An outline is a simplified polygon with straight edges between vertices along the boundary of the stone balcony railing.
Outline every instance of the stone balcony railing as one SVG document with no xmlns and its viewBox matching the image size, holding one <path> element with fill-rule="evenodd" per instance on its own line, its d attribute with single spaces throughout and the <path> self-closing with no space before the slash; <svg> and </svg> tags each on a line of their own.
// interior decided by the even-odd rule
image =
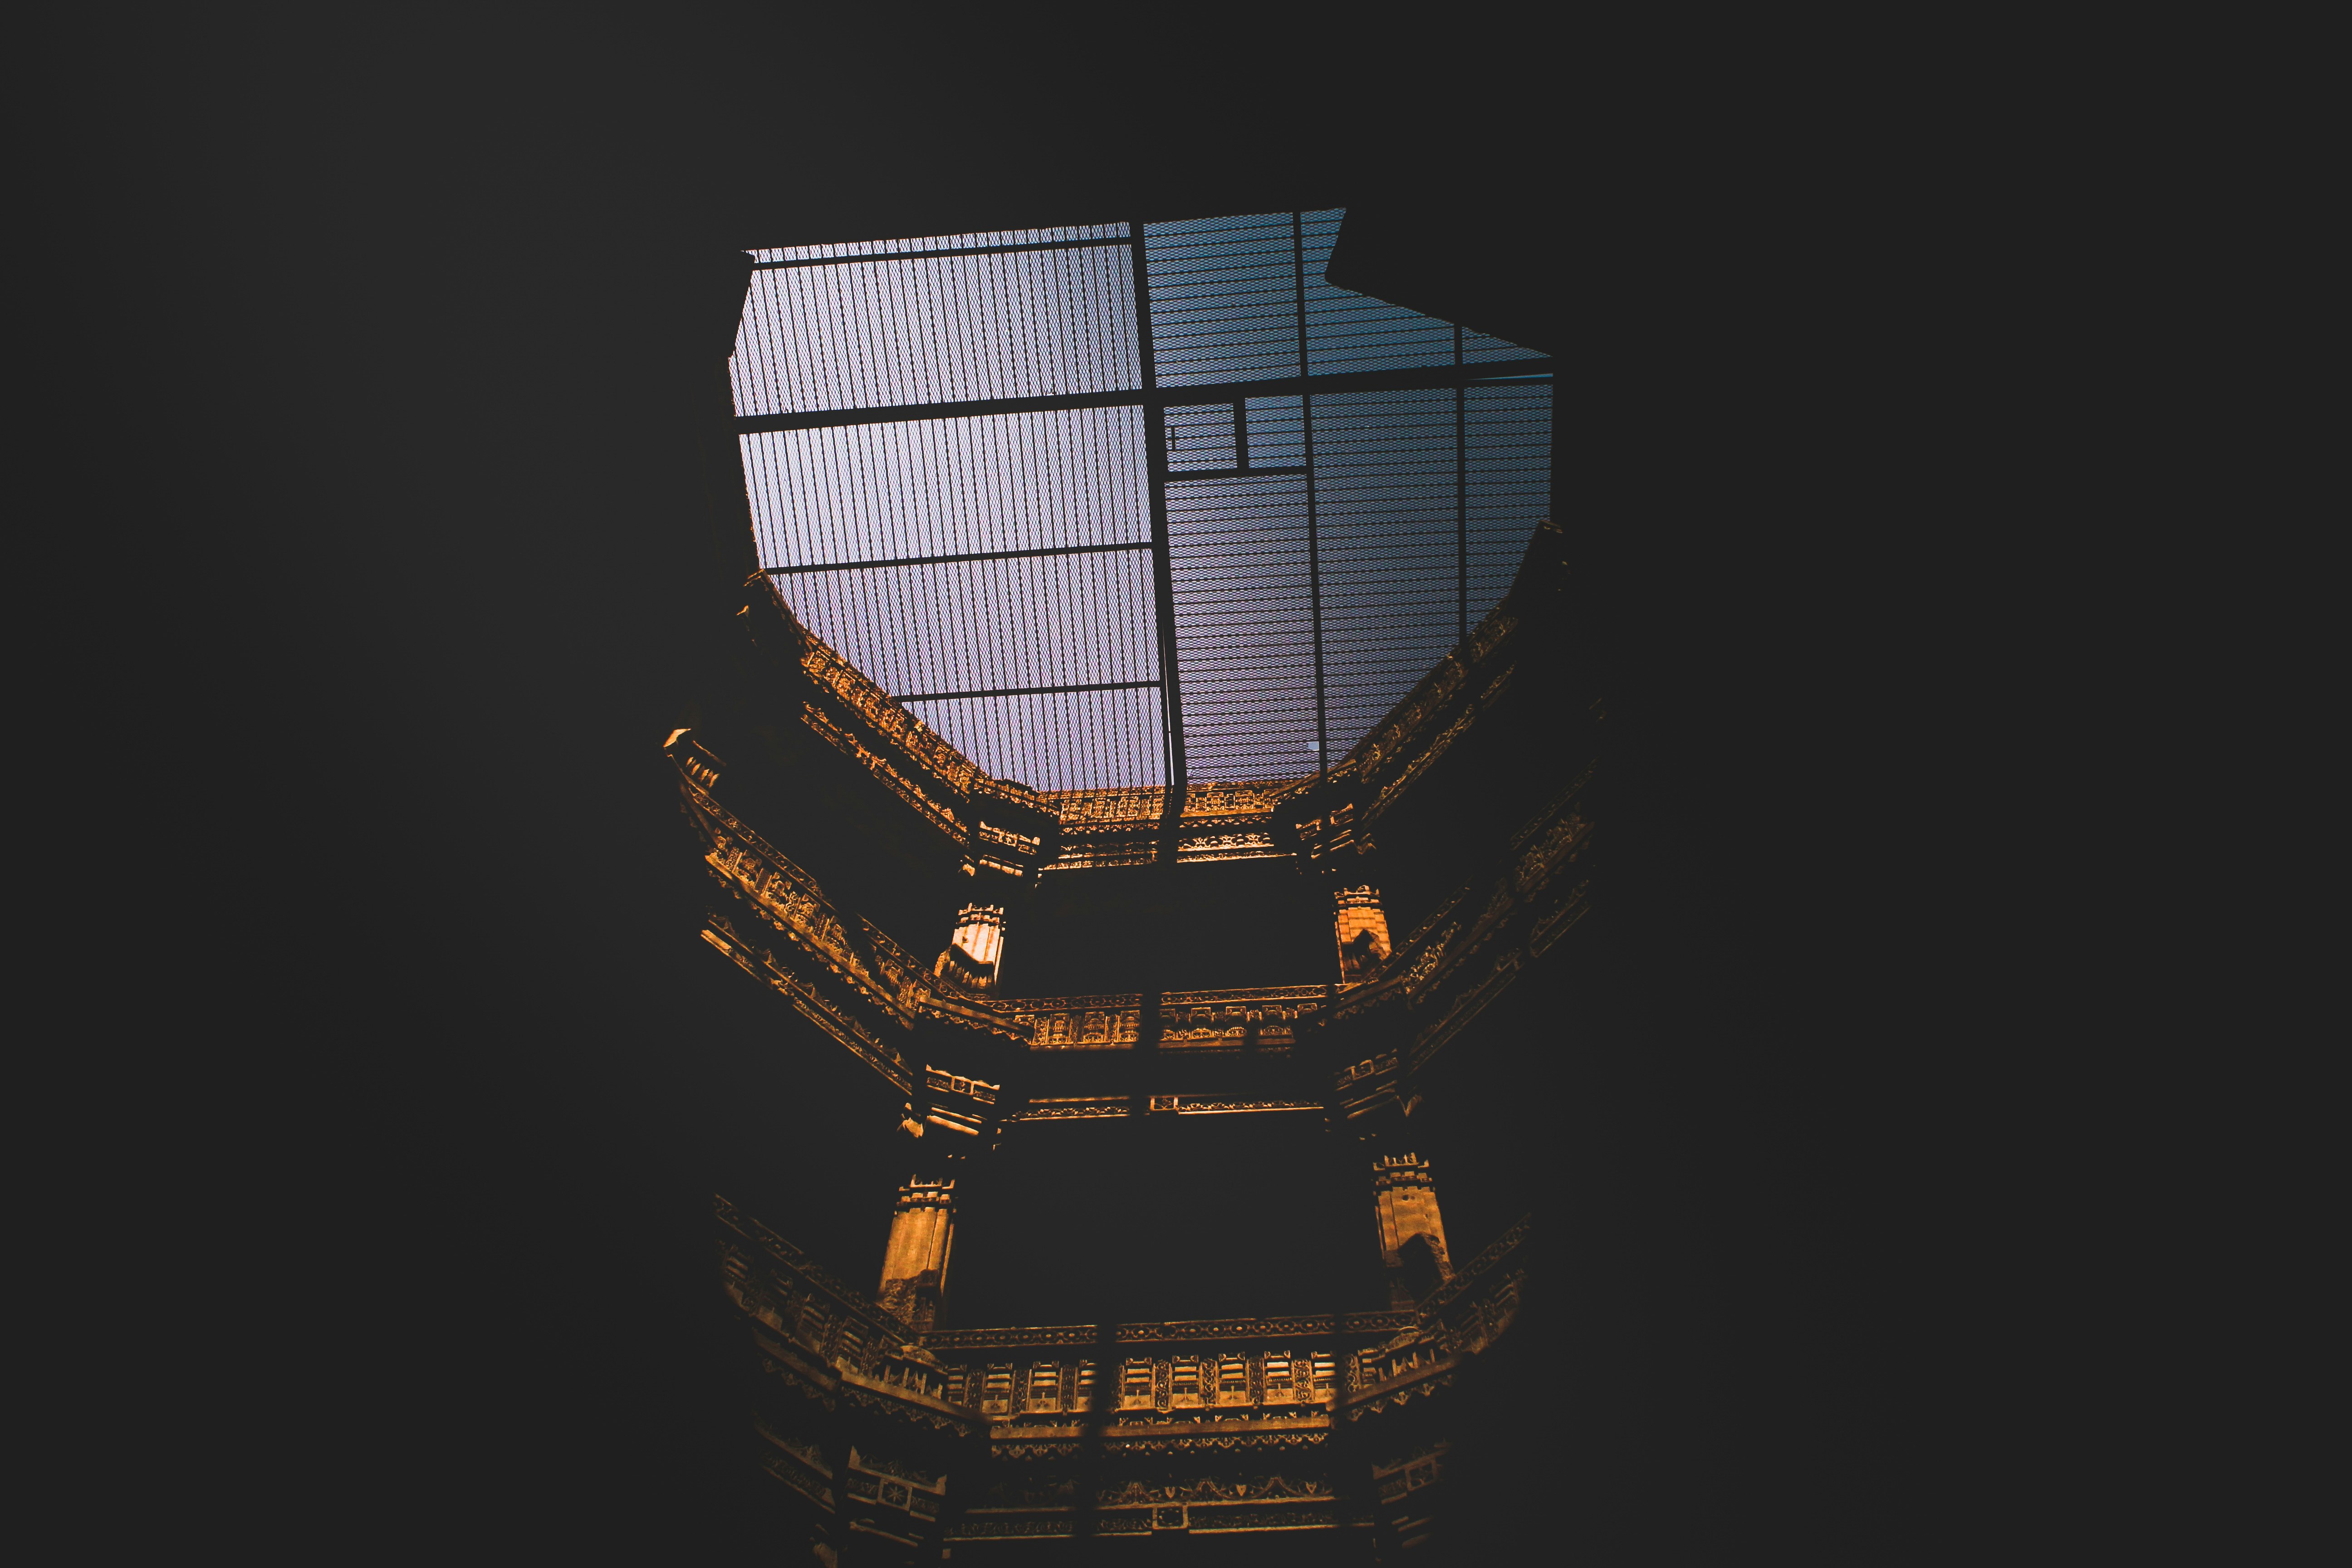
<svg viewBox="0 0 2352 1568">
<path fill-rule="evenodd" d="M 1353 1421 L 1445 1387 L 1463 1365 L 1497 1340 L 1517 1315 L 1531 1222 L 1525 1219 L 1468 1262 L 1415 1310 L 1091 1325 L 950 1329 L 918 1336 L 783 1239 L 720 1200 L 724 1280 L 729 1295 L 750 1319 L 767 1372 L 930 1426 L 988 1436 L 995 1447 L 1054 1458 L 1092 1439 L 1111 1452 L 1174 1452 L 1198 1447 L 1318 1446 L 1338 1418 Z"/>
</svg>

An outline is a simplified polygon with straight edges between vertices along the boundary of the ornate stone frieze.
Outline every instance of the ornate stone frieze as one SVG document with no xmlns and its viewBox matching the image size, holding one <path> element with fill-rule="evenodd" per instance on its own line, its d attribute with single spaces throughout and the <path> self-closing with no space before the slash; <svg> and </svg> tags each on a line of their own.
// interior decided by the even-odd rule
<svg viewBox="0 0 2352 1568">
<path fill-rule="evenodd" d="M 1186 1480 L 1151 1483 L 1131 1479 L 1120 1486 L 1097 1488 L 1097 1500 L 1100 1506 L 1150 1505 L 1167 1502 L 1215 1503 L 1294 1500 L 1328 1502 L 1334 1500 L 1328 1482 L 1318 1479 L 1290 1479 L 1279 1474 L 1226 1481 L 1213 1476 Z"/>
<path fill-rule="evenodd" d="M 1282 1340 L 1318 1334 L 1349 1334 L 1386 1332 L 1411 1326 L 1414 1319 L 1411 1312 L 1382 1311 L 1293 1317 L 1181 1321 L 1172 1322 L 1121 1324 L 1115 1329 L 1118 1341 L 1122 1343 L 1181 1342 L 1223 1340 Z"/>
<path fill-rule="evenodd" d="M 1319 1111 L 1325 1109 L 1323 1102 L 1315 1100 L 1276 1099 L 1241 1099 L 1176 1095 L 1149 1097 L 1149 1110 L 1183 1115 Z"/>
<path fill-rule="evenodd" d="M 780 962 L 771 950 L 744 941 L 723 914 L 709 913 L 702 938 L 749 973 L 785 995 L 798 1013 L 904 1091 L 911 1090 L 913 1080 L 899 1054 L 802 975 Z"/>
<path fill-rule="evenodd" d="M 1381 786 L 1379 793 L 1363 815 L 1367 824 L 1384 813 L 1396 798 L 1427 772 L 1471 726 L 1479 710 L 1468 706 L 1408 763 L 1395 777 Z"/>
<path fill-rule="evenodd" d="M 952 842 L 961 845 L 966 837 L 965 825 L 950 803 L 935 799 L 897 765 L 892 758 L 867 747 L 856 734 L 836 721 L 818 702 L 804 703 L 803 721 L 816 734 L 863 767 Z"/>
<path fill-rule="evenodd" d="M 1076 1534 L 1076 1521 L 1070 1518 L 1004 1519 L 967 1517 L 946 1527 L 943 1538 L 950 1542 L 974 1540 L 1068 1537 Z"/>
<path fill-rule="evenodd" d="M 855 713 L 908 763 L 937 779 L 956 795 L 969 795 L 978 782 L 987 778 L 1000 795 L 1028 794 L 1023 787 L 995 781 L 921 721 L 793 616 L 802 639 L 802 667 L 820 689 Z M 778 595 L 777 605 L 788 617 L 792 613 Z"/>
<path fill-rule="evenodd" d="M 1125 826 L 1158 823 L 1163 811 L 1165 790 L 1158 786 L 1042 792 L 1040 798 L 1057 815 L 1066 834 L 1074 828 L 1105 826 Z"/>
<path fill-rule="evenodd" d="M 1294 844 L 1307 864 L 1351 885 L 1361 875 L 1356 857 L 1373 853 L 1372 829 L 1505 696 L 1517 664 L 1512 635 L 1521 622 L 1516 599 L 1507 598 L 1489 614 L 1465 646 L 1447 655 L 1328 773 L 1290 787 L 1277 802 L 1274 837 L 1278 846 Z M 1349 980 L 1368 980 L 1369 973 L 1350 973 Z"/>
<path fill-rule="evenodd" d="M 1024 1110 L 1007 1118 L 1010 1122 L 1035 1122 L 1089 1120 L 1121 1117 L 1129 1114 L 1130 1100 L 1126 1096 L 1094 1096 L 1090 1097 L 1054 1097 L 1030 1100 Z"/>
<path fill-rule="evenodd" d="M 1394 949 L 1402 956 L 1433 947 L 1443 950 L 1459 927 L 1457 913 L 1476 885 L 1475 881 L 1465 883 L 1427 915 Z"/>
<path fill-rule="evenodd" d="M 708 847 L 704 860 L 713 875 L 833 974 L 887 1012 L 901 1013 L 893 986 L 873 973 L 866 957 L 814 879 L 714 799 L 701 785 L 682 772 L 680 780 L 689 817 Z"/>
<path fill-rule="evenodd" d="M 681 775 L 688 812 L 709 847 L 705 863 L 736 897 L 835 979 L 905 1028 L 918 1018 L 929 1018 L 1025 1043 L 1034 1035 L 1034 1024 L 1016 1023 L 1011 1007 L 994 997 L 971 995 L 948 984 L 867 920 L 846 920 L 826 900 L 815 880 L 712 798 L 690 775 Z M 819 1025 L 840 1038 L 835 1026 L 850 1016 L 835 1004 L 824 1001 L 806 975 L 798 977 L 810 997 L 780 984 L 802 1006 L 830 1010 Z M 728 940 L 751 951 L 766 952 L 729 928 Z M 903 1089 L 898 1071 L 885 1071 Z M 779 973 L 795 973 L 789 964 L 778 963 Z"/>
<path fill-rule="evenodd" d="M 1245 1007 L 1280 1007 L 1298 1010 L 1291 1016 L 1311 1011 L 1328 999 L 1331 989 L 1325 984 L 1310 984 L 1298 985 L 1165 992 L 1161 999 L 1170 1007 L 1234 1005 Z"/>
<path fill-rule="evenodd" d="M 1166 819 L 1166 791 L 1160 785 L 1043 793 L 1039 798 L 1059 816 L 1062 849 L 1050 869 L 1066 870 L 1153 863 L 1160 855 L 1160 834 Z M 1272 831 L 1275 803 L 1296 786 L 1295 781 L 1190 784 L 1175 826 L 1178 862 L 1284 858 Z"/>
<path fill-rule="evenodd" d="M 715 1213 L 723 1229 L 740 1243 L 722 1249 L 722 1265 L 730 1282 L 747 1277 L 755 1261 L 763 1261 L 769 1272 L 769 1285 L 781 1292 L 797 1310 L 814 1310 L 832 1321 L 864 1328 L 869 1344 L 895 1343 L 903 1333 L 902 1327 L 877 1310 L 863 1293 L 832 1274 L 804 1252 L 721 1197 L 714 1199 Z M 813 1339 L 803 1332 L 803 1341 L 822 1353 L 838 1342 L 820 1331 Z"/>
<path fill-rule="evenodd" d="M 830 1486 L 797 1465 L 782 1454 L 770 1452 L 761 1455 L 761 1467 L 771 1475 L 806 1498 L 828 1515 L 835 1511 L 835 1497 Z"/>
<path fill-rule="evenodd" d="M 1040 1050 L 1132 1048 L 1140 1037 L 1142 996 L 1139 994 L 1022 999 L 1007 1004 L 1012 1020 L 1019 1034 L 1025 1034 L 1031 1048 Z"/>
<path fill-rule="evenodd" d="M 1374 981 L 1347 992 L 1331 1011 L 1334 1023 L 1347 1023 L 1392 1005 L 1425 1016 L 1415 1025 L 1405 1068 L 1410 1071 L 1460 1031 L 1523 971 L 1527 959 L 1547 951 L 1584 912 L 1587 883 L 1580 878 L 1565 895 L 1549 894 L 1565 868 L 1578 865 L 1592 828 L 1576 807 L 1592 774 L 1589 766 L 1516 833 L 1497 865 L 1481 880 L 1465 885 L 1421 922 Z"/>
<path fill-rule="evenodd" d="M 1415 1032 L 1409 1065 L 1416 1067 L 1471 1021 L 1519 974 L 1524 963 L 1522 951 L 1516 946 L 1502 949 L 1470 984 L 1454 995 L 1445 1012 Z"/>
<path fill-rule="evenodd" d="M 1104 1454 L 1150 1455 L 1318 1448 L 1337 1416 L 1354 1421 L 1438 1393 L 1517 1317 L 1529 1223 L 1515 1224 L 1415 1310 L 1118 1324 L 1109 1333 L 1123 1356 L 1086 1356 L 1106 1338 L 1098 1325 L 956 1329 L 901 1341 L 902 1327 L 782 1238 L 719 1198 L 724 1285 L 751 1322 L 760 1367 L 826 1408 L 848 1405 L 935 1432 L 987 1434 L 1006 1457 L 1046 1460 L 1076 1455 L 1111 1399 L 1120 1407 L 1101 1433 Z M 1194 1503 L 1308 1495 L 1296 1481 L 1215 1482 L 1220 1490 L 1182 1499 Z M 824 1477 L 824 1455 L 772 1432 L 772 1441 Z M 918 1482 L 932 1473 L 918 1467 L 900 1477 Z"/>
<path fill-rule="evenodd" d="M 825 1462 L 821 1451 L 814 1443 L 789 1436 L 774 1430 L 765 1420 L 755 1418 L 755 1427 L 761 1436 L 819 1477 L 831 1481 L 835 1473 Z"/>
<path fill-rule="evenodd" d="M 1515 666 L 1490 673 L 1486 668 L 1519 621 L 1507 605 L 1498 605 L 1475 629 L 1467 647 L 1445 657 L 1349 753 L 1341 765 L 1357 786 L 1354 793 L 1370 797 L 1362 817 L 1365 825 L 1381 816 L 1459 739 L 1484 709 L 1502 695 Z M 1466 700 L 1465 690 L 1474 677 L 1483 683 L 1475 700 Z"/>
<path fill-rule="evenodd" d="M 1097 1343 L 1101 1336 L 1098 1327 L 1075 1324 L 1071 1326 L 970 1329 L 936 1331 L 924 1336 L 921 1344 L 937 1352 L 968 1352 L 1005 1347 L 1082 1346 Z"/>
<path fill-rule="evenodd" d="M 1001 1084 L 992 1084 L 977 1079 L 961 1076 L 927 1064 L 925 1068 L 926 1084 L 930 1089 L 966 1096 L 982 1104 L 993 1104 L 1002 1088 Z"/>
<path fill-rule="evenodd" d="M 720 1200 L 722 1279 L 751 1320 L 756 1362 L 774 1387 L 803 1396 L 774 1423 L 760 1418 L 763 1468 L 827 1520 L 916 1551 L 946 1541 L 1369 1528 L 1371 1521 L 1340 1500 L 1337 1474 L 1354 1474 L 1387 1507 L 1422 1510 L 1389 1519 L 1419 1529 L 1447 1449 L 1420 1425 L 1397 1426 L 1392 1413 L 1439 1399 L 1516 1316 L 1530 1226 L 1522 1220 L 1414 1310 L 1125 1324 L 946 1331 L 899 1342 L 894 1324 L 792 1246 Z M 818 1408 L 857 1415 L 845 1462 L 789 1429 Z M 984 1451 L 992 1481 L 950 1522 L 945 1474 Z M 1392 1432 L 1395 1448 L 1367 1454 L 1334 1444 L 1333 1431 Z M 906 1451 L 872 1452 L 903 1433 Z M 1408 1186 L 1418 1170 L 1390 1161 Z M 1075 1474 L 1067 1467 L 1081 1461 L 1110 1468 Z"/>
<path fill-rule="evenodd" d="M 985 1513 L 1011 1509 L 1066 1509 L 1076 1506 L 1076 1484 L 1072 1478 L 1043 1482 L 1016 1477 L 998 1479 L 987 1484 L 968 1510 L 971 1513 Z"/>
<path fill-rule="evenodd" d="M 1326 1005 L 1330 987 L 1313 985 L 1166 993 L 1160 1000 L 1160 1048 L 1241 1047 L 1254 1033 L 1259 1048 L 1284 1048 L 1295 1044 L 1298 1028 Z"/>
<path fill-rule="evenodd" d="M 1329 1508 L 1188 1508 L 1188 1531 L 1194 1534 L 1209 1534 L 1240 1531 L 1328 1530 L 1340 1527 L 1340 1518 Z"/>
<path fill-rule="evenodd" d="M 1414 1373 L 1411 1377 L 1382 1386 L 1352 1404 L 1342 1413 L 1350 1423 L 1379 1413 L 1385 1409 L 1402 1408 L 1415 1396 L 1427 1397 L 1453 1385 L 1455 1379 L 1454 1368 L 1447 1366 Z"/>
<path fill-rule="evenodd" d="M 1382 1504 L 1391 1504 L 1405 1500 L 1411 1493 L 1435 1483 L 1444 1472 L 1445 1456 L 1450 1452 L 1450 1443 L 1441 1440 L 1416 1446 L 1406 1454 L 1372 1466 L 1371 1481 Z"/>
<path fill-rule="evenodd" d="M 1450 1387 L 1463 1364 L 1494 1342 L 1516 1317 L 1527 1274 L 1526 1249 L 1533 1225 L 1525 1217 L 1461 1268 L 1412 1314 L 1412 1323 L 1387 1342 L 1360 1349 L 1351 1362 L 1349 1394 L 1339 1403 L 1337 1414 L 1352 1422 Z"/>
<path fill-rule="evenodd" d="M 872 923 L 862 919 L 859 922 L 874 957 L 876 970 L 896 988 L 895 994 L 902 1011 L 910 1016 L 933 1019 L 1026 1044 L 1031 1029 L 1014 1020 L 1013 1005 L 995 996 L 970 993 L 951 984 L 952 970 L 946 975 L 916 961 L 910 953 Z"/>
<path fill-rule="evenodd" d="M 1584 880 L 1567 889 L 1550 908 L 1535 921 L 1529 931 L 1529 952 L 1539 956 L 1570 931 L 1589 909 L 1590 880 Z"/>
<path fill-rule="evenodd" d="M 1276 847 L 1270 829 L 1181 837 L 1178 844 L 1179 862 L 1271 858 L 1284 858 Z"/>
<path fill-rule="evenodd" d="M 1252 1450 L 1311 1449 L 1328 1441 L 1328 1422 L 1310 1428 L 1225 1433 L 1214 1430 L 1154 1431 L 1138 1432 L 1120 1427 L 1111 1428 L 1102 1439 L 1103 1450 L 1109 1454 L 1139 1455 L 1198 1455 Z"/>
<path fill-rule="evenodd" d="M 1154 863 L 1157 858 L 1156 843 L 1148 837 L 1106 842 L 1098 839 L 1066 840 L 1062 855 L 1042 869 L 1051 872 L 1141 866 Z"/>
</svg>

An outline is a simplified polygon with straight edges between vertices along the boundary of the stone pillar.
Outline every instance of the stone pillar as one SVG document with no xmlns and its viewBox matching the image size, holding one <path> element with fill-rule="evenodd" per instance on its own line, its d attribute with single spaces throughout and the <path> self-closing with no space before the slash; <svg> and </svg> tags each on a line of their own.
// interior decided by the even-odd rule
<svg viewBox="0 0 2352 1568">
<path fill-rule="evenodd" d="M 954 1181 L 928 1182 L 912 1177 L 898 1190 L 878 1296 L 881 1308 L 907 1322 L 916 1334 L 932 1329 L 943 1297 L 952 1237 Z"/>
<path fill-rule="evenodd" d="M 941 954 L 934 973 L 953 979 L 968 989 L 983 992 L 994 991 L 1001 968 L 1007 911 L 1003 905 L 968 903 L 961 910 L 948 949 Z"/>
<path fill-rule="evenodd" d="M 1379 1242 L 1387 1277 L 1391 1309 L 1409 1310 L 1453 1275 L 1430 1166 L 1414 1153 L 1378 1158 L 1373 1167 Z"/>
<path fill-rule="evenodd" d="M 1377 888 L 1370 885 L 1335 888 L 1335 935 L 1338 942 L 1341 984 L 1359 984 L 1372 977 L 1389 958 L 1391 952 L 1390 933 Z"/>
</svg>

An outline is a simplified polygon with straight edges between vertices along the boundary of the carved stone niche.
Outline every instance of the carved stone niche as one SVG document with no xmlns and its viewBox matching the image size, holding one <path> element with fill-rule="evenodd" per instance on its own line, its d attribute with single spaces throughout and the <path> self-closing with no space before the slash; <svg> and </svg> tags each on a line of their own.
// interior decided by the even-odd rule
<svg viewBox="0 0 2352 1568">
<path fill-rule="evenodd" d="M 1267 1353 L 1263 1359 L 1261 1403 L 1267 1406 L 1286 1406 L 1311 1402 L 1311 1372 L 1301 1358 L 1286 1351 Z"/>
<path fill-rule="evenodd" d="M 1136 1045 L 1139 1037 L 1140 1013 L 1139 997 L 1104 998 L 1058 1006 L 1050 1005 L 1015 1013 L 1015 1023 L 1032 1027 L 1032 1049 L 1098 1048 L 1129 1048 Z"/>
<path fill-rule="evenodd" d="M 1361 984 L 1374 976 L 1391 954 L 1390 933 L 1377 889 L 1368 884 L 1334 889 L 1334 930 L 1339 950 L 1341 984 Z"/>
<path fill-rule="evenodd" d="M 992 993 L 997 986 L 1005 936 L 1006 909 L 1001 904 L 972 902 L 962 907 L 947 949 L 941 952 L 933 968 L 936 977 L 971 993 Z"/>
<path fill-rule="evenodd" d="M 1245 1010 L 1236 1004 L 1165 1007 L 1160 1011 L 1162 1048 L 1202 1046 L 1238 1047 L 1242 1045 L 1248 1018 Z"/>
<path fill-rule="evenodd" d="M 919 1333 L 928 1331 L 934 1324 L 944 1296 L 952 1240 L 954 1201 L 954 1181 L 925 1181 L 918 1177 L 902 1185 L 898 1196 L 877 1300 L 879 1306 Z"/>
<path fill-rule="evenodd" d="M 1412 1153 L 1380 1157 L 1374 1163 L 1375 1207 L 1382 1261 L 1387 1271 L 1392 1309 L 1408 1310 L 1454 1274 L 1429 1163 Z"/>
<path fill-rule="evenodd" d="M 1013 1409 L 1015 1370 L 1010 1363 L 992 1363 L 985 1368 L 981 1381 L 979 1408 L 983 1415 L 1010 1415 Z"/>
<path fill-rule="evenodd" d="M 1375 1465 L 1370 1475 L 1381 1503 L 1391 1504 L 1404 1500 L 1410 1494 L 1434 1483 L 1441 1477 L 1449 1445 L 1441 1441 L 1404 1457 Z"/>
<path fill-rule="evenodd" d="M 894 1534 L 903 1531 L 922 1539 L 938 1521 L 945 1502 L 947 1478 L 922 1467 L 882 1456 L 868 1454 L 853 1446 L 849 1450 L 845 1489 L 851 1502 L 879 1508 L 875 1520 Z"/>
<path fill-rule="evenodd" d="M 1213 1359 L 1203 1369 L 1205 1395 L 1220 1406 L 1247 1405 L 1252 1402 L 1251 1384 L 1251 1359 L 1239 1355 L 1223 1355 Z"/>
<path fill-rule="evenodd" d="M 1181 1356 L 1172 1359 L 1170 1367 L 1170 1408 L 1174 1409 L 1198 1409 L 1203 1406 L 1203 1359 L 1198 1356 Z"/>
<path fill-rule="evenodd" d="M 1122 1363 L 1120 1373 L 1118 1408 L 1122 1410 L 1150 1410 L 1155 1406 L 1154 1365 L 1149 1359 L 1128 1359 Z"/>
</svg>

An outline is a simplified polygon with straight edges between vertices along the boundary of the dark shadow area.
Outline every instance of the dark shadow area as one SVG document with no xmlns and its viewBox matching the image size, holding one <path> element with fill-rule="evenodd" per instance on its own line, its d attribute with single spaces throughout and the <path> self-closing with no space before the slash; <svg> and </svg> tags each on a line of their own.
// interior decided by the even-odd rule
<svg viewBox="0 0 2352 1568">
<path fill-rule="evenodd" d="M 188 1373 L 187 1407 L 244 1413 L 207 1445 L 272 1482 L 262 1533 L 309 1554 L 656 1561 L 773 1555 L 754 1497 L 740 1327 L 717 1289 L 709 1198 L 726 1194 L 868 1289 L 908 1151 L 887 1138 L 898 1104 L 694 935 L 707 895 L 660 752 L 735 607 L 712 542 L 743 506 L 721 357 L 744 246 L 1349 205 L 1346 268 L 1410 305 L 1562 353 L 1556 492 L 1575 554 L 1586 666 L 1608 694 L 1607 897 L 1559 960 L 1551 1000 L 1523 981 L 1482 1024 L 1517 1054 L 1457 1066 L 1451 1127 L 1432 1142 L 1457 1261 L 1530 1211 L 1544 1226 L 1529 1307 L 1478 1396 L 1462 1562 L 1898 1561 L 1925 1461 L 1903 1446 L 1909 1413 L 1951 1402 L 1973 1352 L 1918 1348 L 1953 1219 L 1948 1097 L 1986 1093 L 1962 972 L 1990 964 L 1951 909 L 1989 876 L 1951 781 L 1990 766 L 1939 649 L 1924 647 L 1959 516 L 1946 475 L 1948 279 L 1853 218 L 1858 191 L 1759 152 L 1756 125 L 1687 92 L 1590 135 L 1566 67 L 1537 62 L 1482 116 L 1401 115 L 1382 70 L 1309 108 L 1270 75 L 1235 77 L 1179 135 L 1105 134 L 1022 60 L 1002 90 L 949 41 L 889 69 L 777 14 L 717 7 L 648 21 L 168 19 L 59 55 L 86 155 L 91 344 L 75 349 L 78 407 L 159 409 L 140 444 L 81 437 L 77 504 L 167 605 L 93 608 L 87 640 L 142 648 L 136 679 L 74 730 L 89 773 L 137 796 L 120 821 L 201 899 L 167 1037 L 226 1042 L 158 1073 L 207 1101 L 204 1152 L 157 1202 L 210 1216 L 203 1299 L 237 1304 Z M 1120 1317 L 1358 1308 L 1375 1287 L 1360 1161 L 1308 1129 L 1150 1127 L 1011 1146 L 961 1221 L 950 1319 Z M 1285 983 L 1328 975 L 1328 922 L 1287 865 L 1179 868 L 1140 940 L 1053 880 L 1012 927 L 1007 984 L 1028 992 Z M 1446 169 L 1513 213 L 1468 247 L 1385 257 Z M 2025 1461 L 1976 1456 L 1968 1473 L 2000 1493 Z M 1137 1162 L 1173 1174 L 1148 1200 L 1120 1174 Z M 944 931 L 892 932 L 928 954 Z"/>
<path fill-rule="evenodd" d="M 1017 922 L 1008 938 L 1003 981 L 1010 995 L 1043 995 L 1146 989 L 1181 990 L 1326 984 L 1336 973 L 1327 896 L 1286 858 L 1112 868 L 1049 874 L 1013 918 Z"/>
<path fill-rule="evenodd" d="M 1280 1116 L 1171 1115 L 1013 1129 L 997 1164 L 976 1182 L 958 1228 L 958 1269 L 951 1321 L 958 1325 L 1066 1322 L 1074 1300 L 1099 1299 L 1115 1322 L 1279 1314 L 1380 1309 L 1360 1178 L 1350 1160 L 1338 1159 L 1318 1113 Z"/>
</svg>

